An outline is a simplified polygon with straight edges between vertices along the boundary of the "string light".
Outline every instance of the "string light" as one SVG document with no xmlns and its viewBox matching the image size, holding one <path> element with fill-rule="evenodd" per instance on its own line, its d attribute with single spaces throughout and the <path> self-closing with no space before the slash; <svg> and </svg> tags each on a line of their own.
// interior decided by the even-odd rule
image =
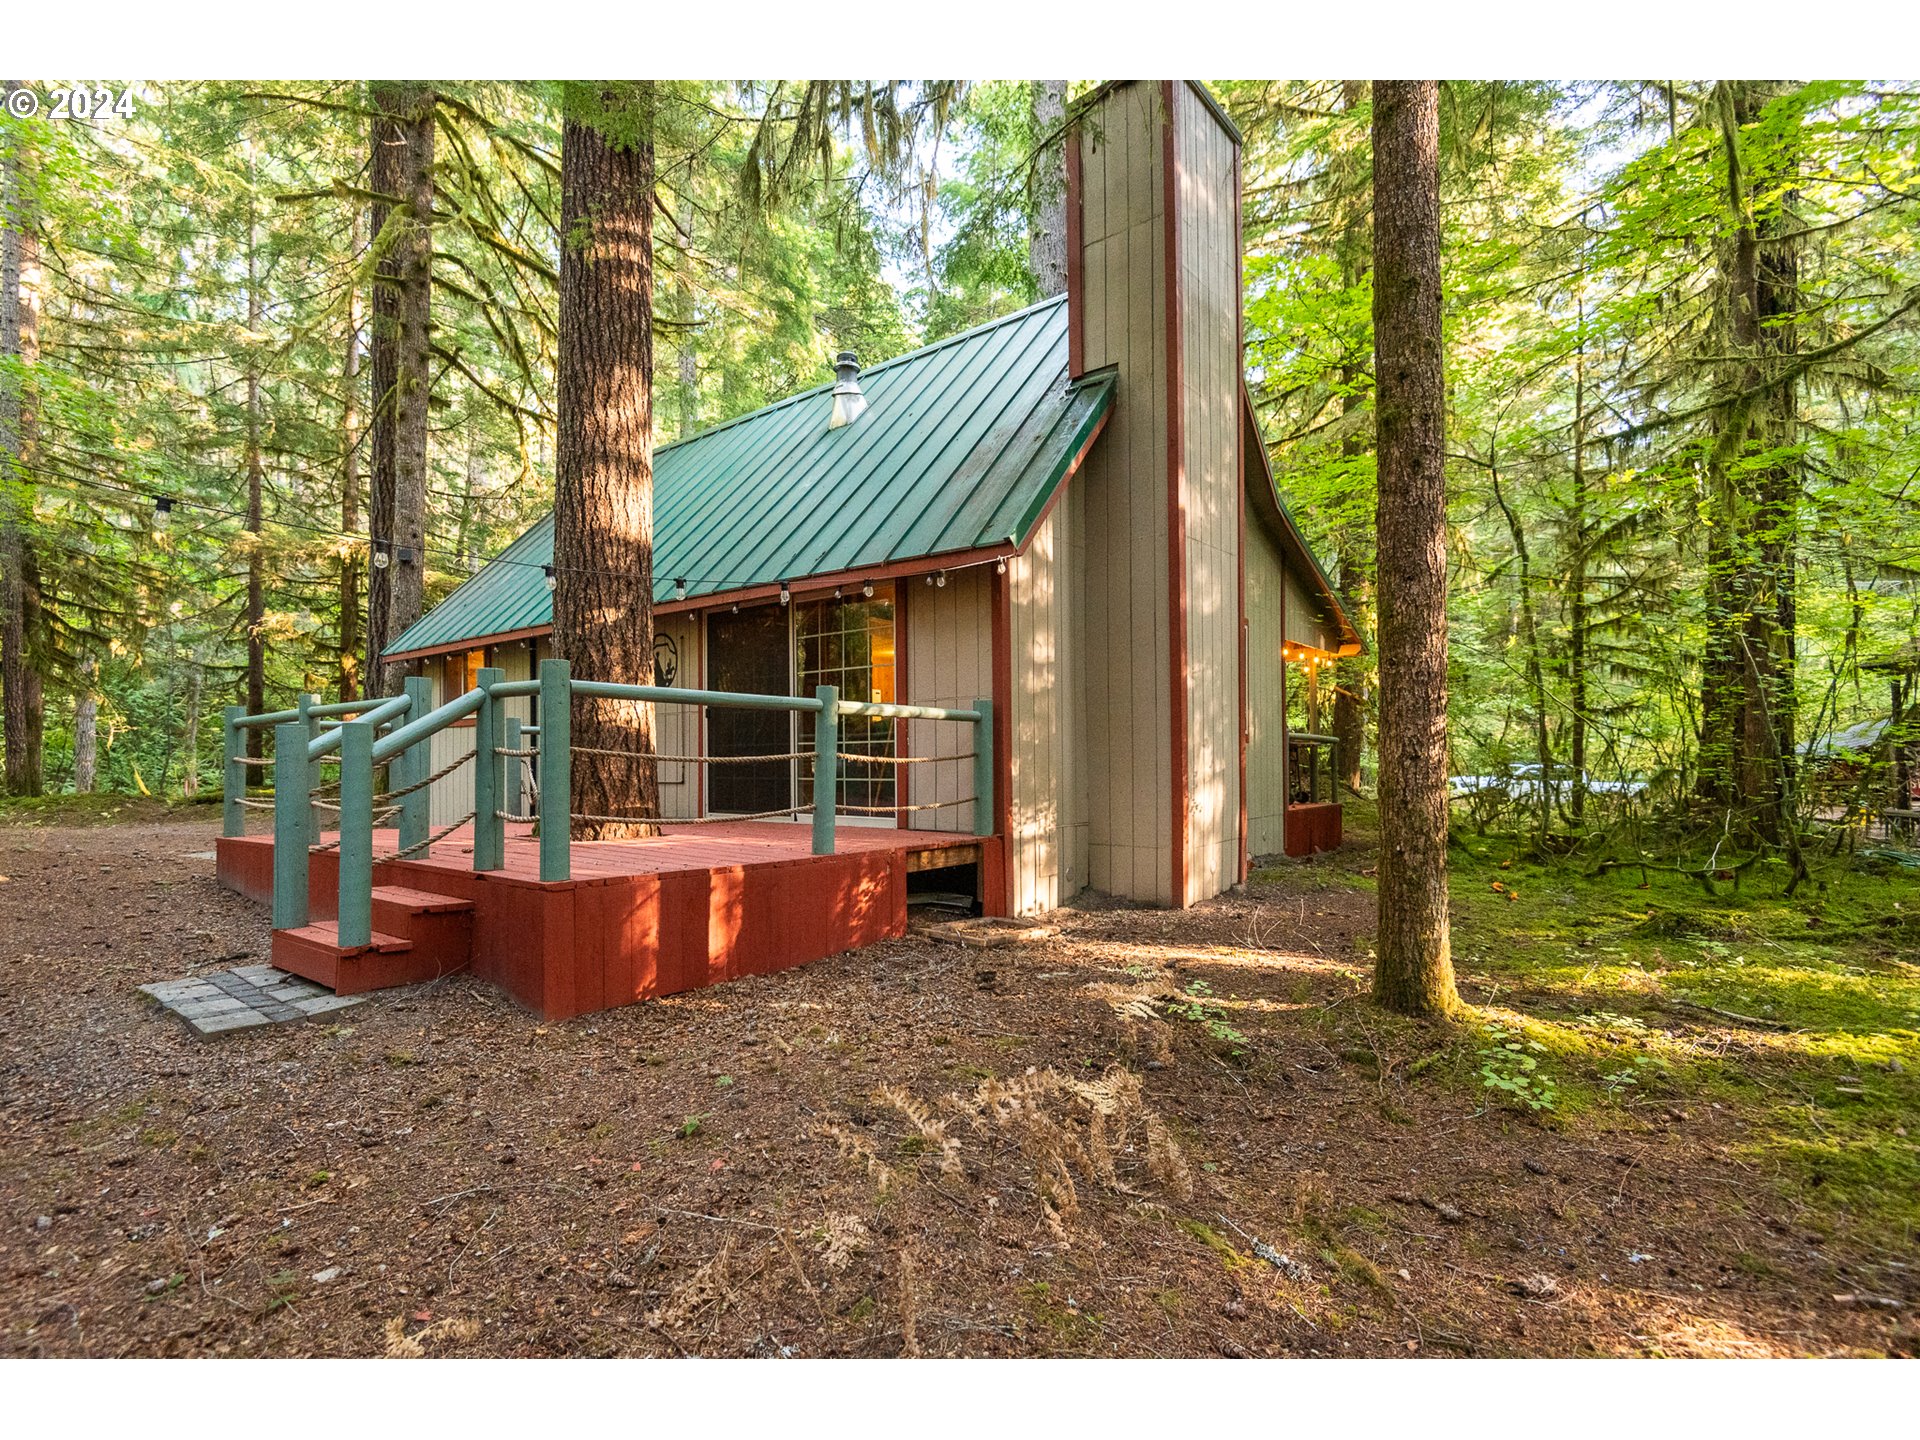
<svg viewBox="0 0 1920 1440">
<path fill-rule="evenodd" d="M 557 583 L 555 568 L 551 563 L 543 566 L 545 588 L 551 593 L 556 589 Z"/>
<path fill-rule="evenodd" d="M 863 584 L 862 589 L 862 594 L 864 598 L 872 598 L 875 592 L 875 588 L 872 582 L 868 581 Z"/>
<path fill-rule="evenodd" d="M 677 578 L 674 583 L 674 599 L 679 600 L 685 600 L 687 592 L 687 581 L 683 578 Z"/>
<path fill-rule="evenodd" d="M 779 595 L 779 603 L 783 606 L 790 604 L 791 596 L 789 586 L 787 581 L 783 580 L 780 582 Z"/>
<path fill-rule="evenodd" d="M 169 524 L 174 503 L 171 497 L 160 495 L 154 497 L 153 527 L 157 531 L 164 530 Z"/>
</svg>

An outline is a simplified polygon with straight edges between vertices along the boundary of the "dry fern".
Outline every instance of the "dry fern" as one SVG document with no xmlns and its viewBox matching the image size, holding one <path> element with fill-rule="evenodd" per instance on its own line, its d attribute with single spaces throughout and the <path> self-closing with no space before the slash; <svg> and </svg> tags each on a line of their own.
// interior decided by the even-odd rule
<svg viewBox="0 0 1920 1440">
<path fill-rule="evenodd" d="M 935 1115 L 932 1109 L 910 1093 L 892 1085 L 884 1085 L 875 1091 L 873 1098 L 876 1103 L 883 1103 L 900 1112 L 914 1127 L 920 1136 L 939 1151 L 939 1168 L 942 1174 L 957 1178 L 964 1173 L 959 1158 L 959 1141 L 948 1134 L 946 1121 Z"/>
<path fill-rule="evenodd" d="M 470 1341 L 478 1336 L 481 1326 L 479 1321 L 445 1316 L 409 1336 L 404 1317 L 397 1316 L 387 1321 L 384 1330 L 387 1357 L 392 1358 L 426 1358 L 428 1342 L 443 1340 L 459 1343 Z"/>
<path fill-rule="evenodd" d="M 681 1324 L 709 1303 L 725 1299 L 730 1293 L 727 1283 L 727 1267 L 736 1240 L 730 1235 L 713 1257 L 703 1264 L 660 1306 L 646 1315 L 645 1322 L 651 1328 L 665 1330 Z"/>
<path fill-rule="evenodd" d="M 850 1214 L 838 1214 L 829 1216 L 823 1228 L 821 1251 L 822 1262 L 832 1271 L 845 1271 L 856 1254 L 865 1248 L 870 1238 L 867 1228 L 859 1218 Z"/>
<path fill-rule="evenodd" d="M 838 1124 L 828 1124 L 818 1128 L 816 1133 L 832 1139 L 844 1158 L 860 1160 L 883 1194 L 891 1188 L 895 1178 L 893 1170 L 880 1157 L 870 1141 Z"/>
</svg>

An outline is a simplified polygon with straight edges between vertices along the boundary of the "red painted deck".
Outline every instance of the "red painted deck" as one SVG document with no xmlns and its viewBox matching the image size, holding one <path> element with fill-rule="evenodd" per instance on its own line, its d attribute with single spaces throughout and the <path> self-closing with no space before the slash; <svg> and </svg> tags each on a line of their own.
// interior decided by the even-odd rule
<svg viewBox="0 0 1920 1440">
<path fill-rule="evenodd" d="M 1285 816 L 1285 853 L 1291 857 L 1302 857 L 1318 852 L 1338 849 L 1343 841 L 1343 820 L 1341 804 L 1317 802 L 1308 804 L 1288 804 Z"/>
<path fill-rule="evenodd" d="M 546 885 L 538 880 L 538 844 L 521 826 L 510 829 L 504 870 L 476 874 L 471 868 L 471 837 L 463 830 L 434 845 L 432 855 L 396 862 L 394 831 L 376 831 L 374 883 L 416 903 L 387 903 L 397 938 L 416 942 L 409 950 L 385 949 L 365 985 L 352 979 L 354 966 L 373 967 L 371 956 L 325 957 L 306 931 L 276 937 L 275 959 L 342 989 L 403 982 L 396 974 L 419 980 L 462 968 L 499 984 L 545 1018 L 558 1019 L 754 974 L 770 973 L 906 933 L 907 873 L 940 862 L 939 851 L 978 848 L 988 913 L 1004 913 L 999 840 L 956 834 L 859 826 L 840 827 L 834 856 L 812 855 L 810 825 L 760 821 L 667 828 L 658 838 L 573 844 L 571 880 Z M 267 904 L 271 901 L 273 840 L 264 834 L 218 841 L 218 871 L 222 884 Z M 337 851 L 313 853 L 309 868 L 311 917 L 330 923 L 336 909 Z M 437 896 L 470 902 L 471 930 L 432 929 L 422 900 Z M 390 929 L 377 896 L 375 932 Z"/>
</svg>

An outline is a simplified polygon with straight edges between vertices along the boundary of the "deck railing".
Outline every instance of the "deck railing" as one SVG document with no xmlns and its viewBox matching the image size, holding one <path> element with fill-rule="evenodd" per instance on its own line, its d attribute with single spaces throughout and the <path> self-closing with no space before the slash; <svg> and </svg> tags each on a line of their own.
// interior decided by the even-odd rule
<svg viewBox="0 0 1920 1440">
<path fill-rule="evenodd" d="M 643 704 L 786 711 L 815 717 L 812 749 L 771 757 L 729 757 L 741 761 L 812 759 L 812 804 L 769 813 L 811 816 L 813 853 L 834 854 L 836 820 L 843 810 L 896 812 L 972 803 L 976 835 L 991 836 L 995 811 L 992 705 L 986 698 L 965 709 L 846 700 L 834 686 L 819 686 L 812 697 L 709 691 L 572 679 L 568 661 L 549 658 L 533 680 L 507 680 L 497 667 L 480 670 L 475 689 L 430 710 L 430 682 L 410 677 L 401 696 L 325 705 L 315 696 L 302 696 L 296 708 L 250 717 L 238 706 L 226 710 L 225 834 L 244 835 L 244 809 L 266 803 L 246 796 L 248 768 L 268 764 L 274 771 L 274 928 L 295 928 L 309 922 L 308 863 L 315 848 L 339 850 L 338 941 L 343 946 L 370 944 L 373 834 L 377 822 L 398 818 L 395 857 L 408 859 L 472 820 L 474 871 L 504 869 L 508 822 L 533 823 L 539 843 L 539 875 L 544 883 L 571 878 L 571 830 L 574 821 L 646 824 L 706 823 L 664 816 L 584 815 L 572 810 L 571 700 L 576 695 Z M 973 795 L 967 800 L 875 807 L 840 807 L 837 794 L 841 760 L 895 765 L 972 761 Z M 840 750 L 841 720 L 852 717 L 958 723 L 973 727 L 973 749 L 963 755 L 915 757 L 844 756 Z M 434 833 L 429 800 L 433 784 L 469 761 L 474 762 L 473 809 Z M 431 737 L 472 716 L 475 747 L 435 773 L 431 767 Z M 269 727 L 275 736 L 272 759 L 245 757 L 245 731 Z M 315 767 L 333 756 L 339 765 L 338 786 L 314 786 Z M 507 713 L 507 700 L 533 698 L 537 717 L 531 725 Z M 713 756 L 662 756 L 638 751 L 611 753 L 649 760 L 719 763 Z M 318 846 L 326 814 L 337 814 L 338 839 Z M 532 766 L 537 761 L 532 811 L 523 811 Z M 388 789 L 375 790 L 375 772 L 386 766 Z"/>
</svg>

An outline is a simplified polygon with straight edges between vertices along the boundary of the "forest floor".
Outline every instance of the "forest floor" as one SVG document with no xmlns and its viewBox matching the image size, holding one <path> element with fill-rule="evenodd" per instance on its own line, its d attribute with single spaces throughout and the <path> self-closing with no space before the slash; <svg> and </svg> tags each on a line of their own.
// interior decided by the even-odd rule
<svg viewBox="0 0 1920 1440">
<path fill-rule="evenodd" d="M 1758 870 L 1713 896 L 1679 876 L 1534 867 L 1498 838 L 1456 849 L 1454 946 L 1472 1016 L 1437 1027 L 1392 1019 L 1366 1000 L 1374 856 L 1358 807 L 1340 854 L 1262 869 L 1249 891 L 1180 914 L 1091 904 L 1055 914 L 1053 938 L 983 954 L 910 938 L 781 974 L 547 1026 L 467 976 L 376 997 L 344 1018 L 199 1043 L 135 991 L 140 984 L 264 957 L 267 915 L 213 881 L 217 810 L 132 802 L 0 811 L 0 1353 L 19 1355 L 1373 1355 L 1912 1354 L 1920 1339 L 1920 1155 L 1911 1136 L 1920 1070 L 1919 881 L 1835 865 L 1790 904 Z"/>
</svg>

